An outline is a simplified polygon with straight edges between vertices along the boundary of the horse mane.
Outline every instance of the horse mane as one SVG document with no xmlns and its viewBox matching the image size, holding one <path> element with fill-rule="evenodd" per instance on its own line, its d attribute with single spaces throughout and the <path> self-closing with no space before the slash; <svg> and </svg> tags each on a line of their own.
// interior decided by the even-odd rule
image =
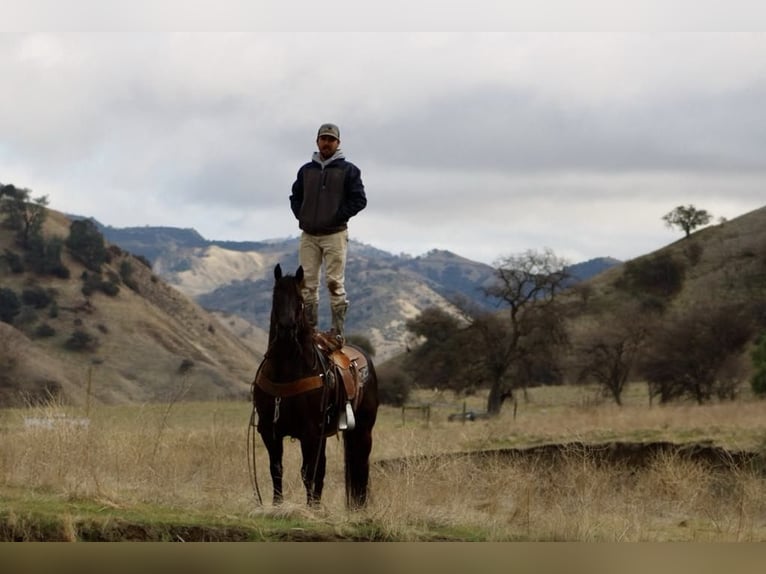
<svg viewBox="0 0 766 574">
<path fill-rule="evenodd" d="M 301 293 L 302 277 L 290 274 L 283 275 L 279 274 L 274 284 L 270 321 L 268 345 L 266 356 L 275 355 L 282 353 L 299 353 L 309 367 L 314 367 L 313 337 L 314 331 L 303 311 L 303 298 Z M 296 315 L 295 329 L 290 338 L 280 337 L 277 316 L 280 310 L 276 305 L 277 294 L 281 292 L 285 292 L 290 299 L 295 298 L 295 305 L 301 310 Z"/>
</svg>

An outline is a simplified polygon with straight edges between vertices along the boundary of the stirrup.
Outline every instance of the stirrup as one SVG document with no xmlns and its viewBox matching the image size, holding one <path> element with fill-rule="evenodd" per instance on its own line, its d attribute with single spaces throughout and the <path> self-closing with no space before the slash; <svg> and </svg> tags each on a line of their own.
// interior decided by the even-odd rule
<svg viewBox="0 0 766 574">
<path fill-rule="evenodd" d="M 350 401 L 346 401 L 345 410 L 340 414 L 338 426 L 339 430 L 353 430 L 355 427 L 355 419 L 351 405 Z"/>
<path fill-rule="evenodd" d="M 345 338 L 343 334 L 339 332 L 333 327 L 328 332 L 328 334 L 335 343 L 341 347 L 345 346 Z"/>
</svg>

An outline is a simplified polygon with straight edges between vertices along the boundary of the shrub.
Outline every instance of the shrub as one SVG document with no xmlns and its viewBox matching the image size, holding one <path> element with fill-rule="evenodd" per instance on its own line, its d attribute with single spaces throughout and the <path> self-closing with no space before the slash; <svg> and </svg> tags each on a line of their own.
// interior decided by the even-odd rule
<svg viewBox="0 0 766 574">
<path fill-rule="evenodd" d="M 411 390 L 412 384 L 410 377 L 398 367 L 385 367 L 378 370 L 378 392 L 381 403 L 396 406 L 402 406 L 408 401 Z"/>
<path fill-rule="evenodd" d="M 18 356 L 16 350 L 17 345 L 13 338 L 9 335 L 0 331 L 0 387 L 4 381 L 10 380 L 18 364 Z"/>
<path fill-rule="evenodd" d="M 74 256 L 80 260 L 86 267 L 92 271 L 99 271 L 102 265 L 107 259 L 107 253 L 103 236 L 98 230 L 95 223 L 90 220 L 76 220 L 71 223 L 70 228 L 70 234 L 66 241 L 66 245 Z"/>
<path fill-rule="evenodd" d="M 37 309 L 44 309 L 52 302 L 52 298 L 49 292 L 40 286 L 35 286 L 22 291 L 22 300 L 25 305 L 29 305 Z"/>
<path fill-rule="evenodd" d="M 130 261 L 126 259 L 121 262 L 120 267 L 120 277 L 122 281 L 127 287 L 135 292 L 139 292 L 139 288 L 137 283 L 133 276 L 134 269 Z"/>
<path fill-rule="evenodd" d="M 83 285 L 81 289 L 82 294 L 86 296 L 86 297 L 92 295 L 92 293 L 100 287 L 101 280 L 100 276 L 90 274 L 84 271 L 81 277 L 83 281 Z"/>
<path fill-rule="evenodd" d="M 194 367 L 194 363 L 191 359 L 185 358 L 184 358 L 179 366 L 178 370 L 179 374 L 183 374 L 187 372 L 193 368 Z"/>
<path fill-rule="evenodd" d="M 0 321 L 10 324 L 12 324 L 14 319 L 21 311 L 21 303 L 16 293 L 11 288 L 0 288 Z"/>
<path fill-rule="evenodd" d="M 758 372 L 752 377 L 751 382 L 751 388 L 755 394 L 762 397 L 766 395 L 766 369 Z"/>
<path fill-rule="evenodd" d="M 92 335 L 81 329 L 77 329 L 70 336 L 65 343 L 65 348 L 74 351 L 81 351 L 94 350 L 98 345 L 98 339 Z"/>
<path fill-rule="evenodd" d="M 56 333 L 55 329 L 47 323 L 42 323 L 36 328 L 34 333 L 36 337 L 41 338 L 53 337 Z"/>
<path fill-rule="evenodd" d="M 120 289 L 117 283 L 110 281 L 102 281 L 100 284 L 100 288 L 102 292 L 109 296 L 114 297 L 119 293 Z"/>
<path fill-rule="evenodd" d="M 617 280 L 616 286 L 621 289 L 636 294 L 647 294 L 664 298 L 669 298 L 678 293 L 682 288 L 685 276 L 685 267 L 683 263 L 674 259 L 670 254 L 660 253 L 654 255 L 631 260 L 626 263 L 622 276 Z"/>
<path fill-rule="evenodd" d="M 22 257 L 16 253 L 6 248 L 4 252 L 3 258 L 7 263 L 9 268 L 12 273 L 17 274 L 23 273 L 25 270 Z"/>
<path fill-rule="evenodd" d="M 119 286 L 116 282 L 116 276 L 111 279 L 113 280 L 104 281 L 98 273 L 90 274 L 84 271 L 82 275 L 83 285 L 81 292 L 86 296 L 90 296 L 96 291 L 100 291 L 110 296 L 116 296 L 119 292 Z"/>
<path fill-rule="evenodd" d="M 699 242 L 695 241 L 685 246 L 684 253 L 692 266 L 696 266 L 699 262 L 704 251 L 703 246 Z"/>
<path fill-rule="evenodd" d="M 59 237 L 53 237 L 47 240 L 40 236 L 30 239 L 25 260 L 30 269 L 36 273 L 42 275 L 52 275 L 64 279 L 68 278 L 70 274 L 68 269 L 63 264 L 61 258 L 64 241 Z"/>
<path fill-rule="evenodd" d="M 755 370 L 751 383 L 752 390 L 757 395 L 762 396 L 766 396 L 766 333 L 763 333 L 759 338 L 751 354 L 752 363 Z"/>
</svg>

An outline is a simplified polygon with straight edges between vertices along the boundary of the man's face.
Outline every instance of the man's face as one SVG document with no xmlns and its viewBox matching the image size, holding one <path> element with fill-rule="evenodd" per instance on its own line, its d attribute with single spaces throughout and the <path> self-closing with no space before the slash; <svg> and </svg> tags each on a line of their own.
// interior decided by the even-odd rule
<svg viewBox="0 0 766 574">
<path fill-rule="evenodd" d="M 331 157 L 337 150 L 341 141 L 329 135 L 323 135 L 317 138 L 317 144 L 319 152 L 323 159 L 327 159 Z"/>
</svg>

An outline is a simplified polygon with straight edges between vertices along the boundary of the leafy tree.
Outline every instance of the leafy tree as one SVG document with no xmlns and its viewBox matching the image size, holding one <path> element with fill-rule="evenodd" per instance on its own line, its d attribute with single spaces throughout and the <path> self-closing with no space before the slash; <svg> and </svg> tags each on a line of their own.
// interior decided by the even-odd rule
<svg viewBox="0 0 766 574">
<path fill-rule="evenodd" d="M 0 288 L 0 321 L 10 324 L 12 324 L 14 319 L 21 311 L 21 303 L 18 296 L 12 289 L 3 287 L 4 288 Z"/>
<path fill-rule="evenodd" d="M 571 278 L 566 269 L 566 262 L 549 249 L 540 252 L 531 250 L 501 259 L 496 270 L 496 283 L 485 289 L 486 295 L 494 298 L 507 308 L 508 313 L 502 325 L 486 314 L 477 317 L 473 324 L 486 352 L 484 356 L 490 371 L 490 389 L 486 411 L 491 414 L 498 414 L 504 400 L 514 388 L 526 388 L 535 372 L 535 366 L 553 358 L 553 349 L 565 343 L 567 338 L 563 322 L 563 311 L 558 302 L 558 294 L 567 287 Z"/>
<path fill-rule="evenodd" d="M 461 391 L 466 382 L 461 372 L 465 350 L 460 348 L 466 341 L 458 318 L 438 307 L 431 307 L 423 310 L 416 318 L 408 320 L 406 324 L 408 331 L 423 341 L 420 345 L 416 346 L 408 356 L 405 365 L 412 378 L 424 386 Z"/>
<path fill-rule="evenodd" d="M 705 210 L 698 209 L 691 204 L 686 206 L 679 206 L 666 214 L 662 218 L 668 227 L 677 227 L 681 229 L 685 232 L 685 237 L 689 237 L 692 231 L 701 226 L 708 224 L 713 216 Z"/>
<path fill-rule="evenodd" d="M 408 330 L 415 335 L 426 339 L 426 343 L 443 342 L 449 340 L 459 328 L 459 319 L 438 307 L 430 307 L 425 309 L 414 319 L 408 320 L 406 324 Z"/>
<path fill-rule="evenodd" d="M 74 220 L 70 226 L 70 234 L 66 241 L 66 245 L 75 257 L 79 259 L 86 267 L 92 271 L 100 271 L 102 265 L 107 259 L 107 251 L 105 245 L 104 238 L 92 220 Z"/>
<path fill-rule="evenodd" d="M 41 196 L 30 201 L 30 190 L 18 188 L 12 185 L 2 186 L 0 193 L 0 212 L 6 214 L 5 225 L 16 232 L 16 239 L 20 246 L 25 249 L 29 248 L 31 241 L 42 236 L 42 228 L 47 215 L 48 196 Z"/>
<path fill-rule="evenodd" d="M 659 396 L 661 404 L 683 397 L 690 397 L 702 404 L 717 396 L 731 395 L 731 382 L 726 375 L 731 363 L 731 357 L 741 353 L 752 336 L 753 324 L 747 310 L 740 306 L 730 305 L 711 310 L 706 307 L 693 308 L 666 322 L 666 326 L 654 336 L 640 369 L 649 383 L 651 396 Z M 719 388 L 723 383 L 727 389 Z"/>
</svg>

